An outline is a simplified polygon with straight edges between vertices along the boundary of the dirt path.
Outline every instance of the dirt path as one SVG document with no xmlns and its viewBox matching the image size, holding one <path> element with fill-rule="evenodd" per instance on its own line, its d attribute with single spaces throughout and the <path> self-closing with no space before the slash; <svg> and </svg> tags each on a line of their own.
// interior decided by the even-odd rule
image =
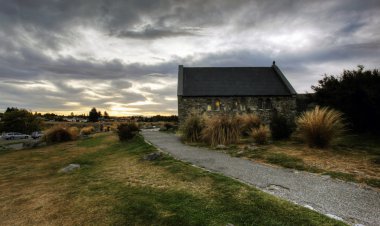
<svg viewBox="0 0 380 226">
<path fill-rule="evenodd" d="M 161 150 L 169 153 L 176 158 L 206 169 L 217 172 L 242 181 L 255 186 L 264 191 L 304 206 L 335 218 L 341 218 L 345 221 L 351 224 L 380 225 L 380 193 L 372 189 L 360 187 L 356 184 L 332 179 L 328 177 L 314 174 L 281 168 L 277 168 L 230 156 L 226 154 L 204 148 L 194 147 L 188 146 L 181 143 L 178 137 L 173 134 L 153 131 L 143 131 L 142 133 L 146 140 Z"/>
</svg>

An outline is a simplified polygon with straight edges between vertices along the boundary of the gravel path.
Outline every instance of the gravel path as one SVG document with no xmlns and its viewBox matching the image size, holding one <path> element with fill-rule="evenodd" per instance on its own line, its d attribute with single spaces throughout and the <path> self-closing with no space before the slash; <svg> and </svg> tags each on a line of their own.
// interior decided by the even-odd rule
<svg viewBox="0 0 380 226">
<path fill-rule="evenodd" d="M 182 144 L 179 139 L 174 134 L 152 131 L 143 131 L 142 133 L 146 140 L 161 150 L 167 152 L 176 158 L 206 169 L 217 172 L 255 186 L 262 190 L 327 215 L 334 218 L 341 219 L 353 225 L 357 224 L 370 225 L 380 225 L 380 193 L 373 189 L 360 187 L 356 184 L 332 179 L 327 176 L 323 176 L 309 173 L 264 165 L 240 158 L 236 158 L 220 152 L 210 150 L 205 148 L 193 147 Z"/>
</svg>

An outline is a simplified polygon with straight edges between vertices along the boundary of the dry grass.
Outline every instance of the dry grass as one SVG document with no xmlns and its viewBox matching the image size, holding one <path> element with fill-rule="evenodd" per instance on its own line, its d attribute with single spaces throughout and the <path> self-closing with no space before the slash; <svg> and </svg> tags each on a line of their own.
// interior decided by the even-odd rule
<svg viewBox="0 0 380 226">
<path fill-rule="evenodd" d="M 259 128 L 255 128 L 251 130 L 251 136 L 256 144 L 266 144 L 268 141 L 270 135 L 270 131 L 268 127 L 269 126 L 264 125 L 260 125 L 260 127 Z"/>
<path fill-rule="evenodd" d="M 148 187 L 167 190 L 173 190 L 187 191 L 198 196 L 208 197 L 212 192 L 212 180 L 206 177 L 194 180 L 184 180 L 175 175 L 169 173 L 163 168 L 159 166 L 151 164 L 147 164 L 139 159 L 134 157 L 123 159 L 117 159 L 107 162 L 104 168 L 104 172 L 108 177 L 121 182 L 129 186 L 140 187 Z"/>
<path fill-rule="evenodd" d="M 236 144 L 240 138 L 239 121 L 236 117 L 232 117 L 227 115 L 222 115 L 218 116 L 215 116 L 208 119 L 206 121 L 204 130 L 202 132 L 203 139 L 212 146 Z"/>
<path fill-rule="evenodd" d="M 257 115 L 253 114 L 242 114 L 244 115 L 237 116 L 240 124 L 240 129 L 242 133 L 242 134 L 246 136 L 250 134 L 252 129 L 259 128 L 260 124 L 261 126 L 261 121 L 259 117 Z"/>
<path fill-rule="evenodd" d="M 342 113 L 325 107 L 321 108 L 317 105 L 314 110 L 307 111 L 302 114 L 296 119 L 297 129 L 297 134 L 311 147 L 325 148 L 329 146 L 335 140 L 341 136 L 345 129 L 342 117 Z"/>
<path fill-rule="evenodd" d="M 89 135 L 94 133 L 95 132 L 95 128 L 92 126 L 88 126 L 83 128 L 82 128 L 80 132 L 81 135 Z"/>
<path fill-rule="evenodd" d="M 50 128 L 46 131 L 42 139 L 46 141 L 48 143 L 56 143 L 60 142 L 71 141 L 77 139 L 78 135 L 77 130 L 71 127 L 70 128 L 72 129 L 67 129 L 63 127 L 58 126 Z"/>
<path fill-rule="evenodd" d="M 201 141 L 201 133 L 204 128 L 205 124 L 205 116 L 201 115 L 200 115 L 196 112 L 191 112 L 189 116 L 188 116 L 183 124 L 180 129 L 182 137 L 182 139 L 188 142 L 197 142 Z"/>
<path fill-rule="evenodd" d="M 2 173 L 0 175 L 0 221 L 2 225 L 79 225 L 85 222 L 96 222 L 96 220 L 103 222 L 107 217 L 107 206 L 99 208 L 88 204 L 89 200 L 86 201 L 81 197 L 72 194 L 72 181 L 67 175 L 58 175 L 57 172 L 63 162 L 67 162 L 85 153 L 95 152 L 102 147 L 97 147 L 90 149 L 76 146 L 75 142 L 64 143 L 37 149 L 20 151 L 3 154 L 0 159 L 0 169 Z M 92 202 L 101 199 L 98 197 L 92 197 Z"/>
</svg>

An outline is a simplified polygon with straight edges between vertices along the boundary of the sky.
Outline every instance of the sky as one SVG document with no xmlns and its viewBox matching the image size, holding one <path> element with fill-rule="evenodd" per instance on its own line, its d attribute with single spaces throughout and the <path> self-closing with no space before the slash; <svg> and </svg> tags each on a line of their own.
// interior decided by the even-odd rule
<svg viewBox="0 0 380 226">
<path fill-rule="evenodd" d="M 114 116 L 170 114 L 177 114 L 177 77 L 178 65 L 204 67 L 231 66 L 271 66 L 273 59 L 299 94 L 311 91 L 311 87 L 324 75 L 340 75 L 344 69 L 353 70 L 359 64 L 368 69 L 380 69 L 380 0 L 328 0 L 323 1 L 263 0 L 154 0 L 45 0 L 0 0 L 0 113 L 8 107 L 18 107 L 40 112 L 52 112 L 60 114 L 77 114 L 88 113 L 93 106 Z"/>
</svg>

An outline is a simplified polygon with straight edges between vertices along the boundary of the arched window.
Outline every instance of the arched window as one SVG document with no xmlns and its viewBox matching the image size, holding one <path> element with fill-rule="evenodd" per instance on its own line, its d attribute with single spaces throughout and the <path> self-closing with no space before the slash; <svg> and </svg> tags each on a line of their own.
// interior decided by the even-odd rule
<svg viewBox="0 0 380 226">
<path fill-rule="evenodd" d="M 263 109 L 263 100 L 264 99 L 260 98 L 258 100 L 258 109 Z"/>
<path fill-rule="evenodd" d="M 216 101 L 215 99 L 214 108 L 217 112 L 218 111 L 220 110 L 221 104 L 220 100 L 217 99 Z"/>
<path fill-rule="evenodd" d="M 271 101 L 268 97 L 265 101 L 265 109 L 271 109 L 272 107 Z"/>
</svg>

